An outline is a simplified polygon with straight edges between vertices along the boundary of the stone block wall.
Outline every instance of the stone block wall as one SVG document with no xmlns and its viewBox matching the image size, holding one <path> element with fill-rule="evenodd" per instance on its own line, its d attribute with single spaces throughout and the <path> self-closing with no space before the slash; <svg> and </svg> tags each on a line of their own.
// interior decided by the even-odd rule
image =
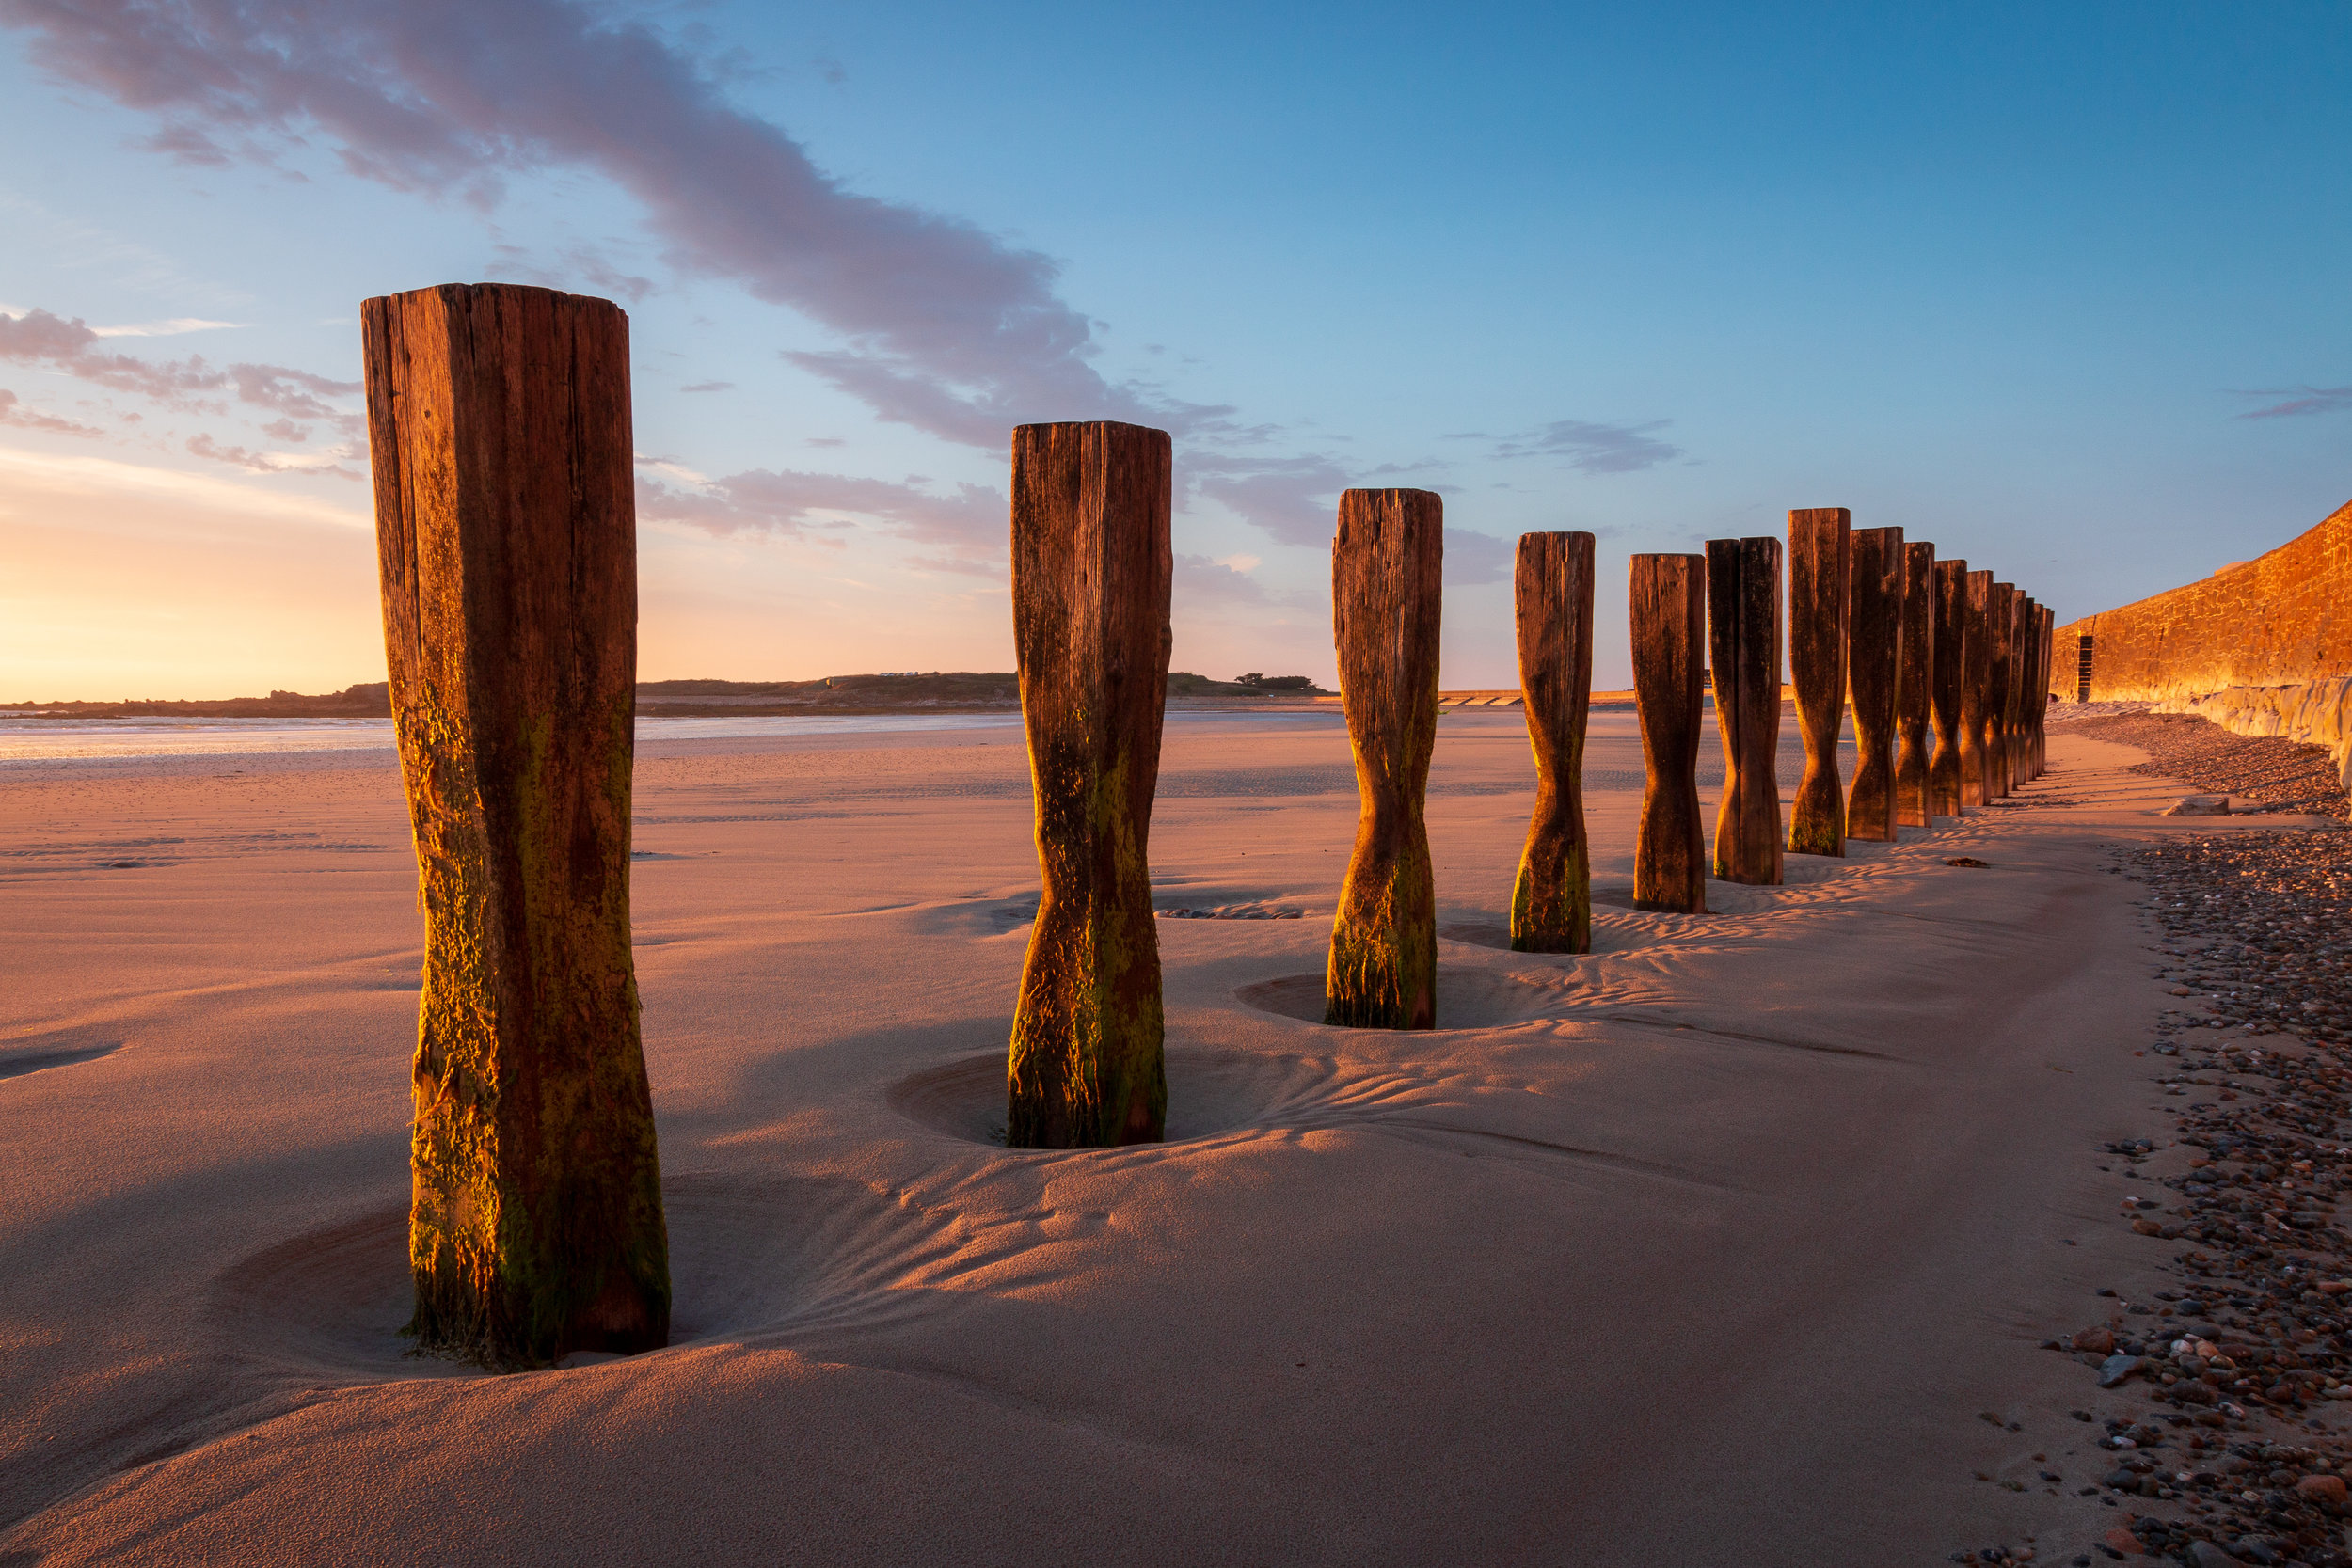
<svg viewBox="0 0 2352 1568">
<path fill-rule="evenodd" d="M 2058 627 L 2051 679 L 2062 701 L 2075 698 L 2080 638 L 2092 639 L 2089 701 L 2151 701 L 2162 711 L 2196 713 L 2239 734 L 2277 735 L 2328 747 L 2352 788 L 2352 501 L 2302 535 L 2250 562 L 2233 564 L 2200 581 Z"/>
<path fill-rule="evenodd" d="M 2053 680 L 2063 698 L 2072 699 L 2079 637 L 2093 637 L 2091 701 L 2167 701 L 2208 695 L 2233 687 L 2273 687 L 2352 675 L 2352 503 L 2347 503 L 2308 532 L 2251 562 L 2228 567 L 2202 580 L 2058 627 Z"/>
</svg>

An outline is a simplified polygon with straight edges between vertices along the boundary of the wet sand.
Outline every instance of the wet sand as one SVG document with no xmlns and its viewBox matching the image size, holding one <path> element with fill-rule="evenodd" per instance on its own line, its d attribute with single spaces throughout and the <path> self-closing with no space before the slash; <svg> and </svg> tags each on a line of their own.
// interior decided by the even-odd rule
<svg viewBox="0 0 2352 1568">
<path fill-rule="evenodd" d="M 28 1562 L 1109 1562 L 1805 1564 L 1939 1560 L 1955 1547 L 2036 1537 L 2042 1561 L 2081 1550 L 2100 1509 L 1997 1481 L 2089 1468 L 2086 1370 L 2035 1347 L 2086 1321 L 2090 1291 L 2155 1282 L 2163 1246 L 2115 1222 L 2123 1180 L 2090 1154 L 2158 1124 L 2143 1048 L 2169 997 L 2144 962 L 2149 929 L 2113 849 L 2181 830 L 2154 814 L 2185 787 L 2125 770 L 2142 752 L 2056 731 L 2052 772 L 2011 803 L 1836 861 L 1791 856 L 1787 888 L 1709 887 L 1712 915 L 1653 915 L 1628 907 L 1640 755 L 1629 714 L 1597 713 L 1586 772 L 1597 895 L 1592 956 L 1516 956 L 1500 945 L 1533 780 L 1516 711 L 1443 720 L 1429 811 L 1444 941 L 1438 1032 L 1406 1036 L 1326 1029 L 1310 1013 L 1356 807 L 1339 723 L 1171 725 L 1152 856 L 1163 905 L 1303 907 L 1305 919 L 1164 921 L 1172 1141 L 1154 1148 L 1050 1154 L 1001 1148 L 1001 1060 L 1036 882 L 1018 732 L 662 743 L 640 754 L 634 913 L 677 1293 L 673 1349 L 504 1378 L 404 1356 L 406 1077 L 421 943 L 413 866 L 389 756 L 0 774 L 0 865 L 11 1003 L 0 1034 L 0 1120 L 12 1156 L 0 1204 L 0 1541 Z"/>
</svg>

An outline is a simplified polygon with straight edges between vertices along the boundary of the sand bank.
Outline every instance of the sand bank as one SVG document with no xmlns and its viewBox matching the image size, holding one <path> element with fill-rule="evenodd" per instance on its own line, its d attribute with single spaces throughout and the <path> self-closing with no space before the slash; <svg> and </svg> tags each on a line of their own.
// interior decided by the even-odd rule
<svg viewBox="0 0 2352 1568">
<path fill-rule="evenodd" d="M 0 1042 L 0 1108 L 12 1158 L 0 1198 L 0 1514 L 24 1561 L 1624 1562 L 1759 1564 L 1929 1560 L 1982 1538 L 2075 1545 L 2087 1504 L 1992 1485 L 2086 1440 L 2084 1369 L 2034 1346 L 2084 1319 L 2090 1290 L 2152 1280 L 2158 1248 L 2113 1221 L 2122 1180 L 2088 1155 L 2157 1124 L 2142 1047 L 2162 1006 L 2135 896 L 2107 847 L 2177 831 L 2153 815 L 2184 786 L 2123 771 L 2139 752 L 2057 734 L 2054 772 L 2013 803 L 1836 862 L 1791 857 L 1787 888 L 1709 887 L 1714 915 L 1651 915 L 1627 907 L 1641 763 L 1629 714 L 1597 714 L 1586 765 L 1597 892 L 1593 956 L 1537 958 L 1499 946 L 1532 779 L 1518 715 L 1466 713 L 1443 721 L 1429 807 L 1444 943 L 1438 1032 L 1363 1035 L 1305 1020 L 1355 814 L 1343 734 L 1333 724 L 1171 724 L 1152 856 L 1164 905 L 1304 907 L 1304 920 L 1165 922 L 1172 1137 L 1159 1148 L 1011 1153 L 989 1141 L 1035 875 L 1017 731 L 681 742 L 646 747 L 638 769 L 637 950 L 677 1285 L 676 1345 L 655 1354 L 501 1379 L 404 1356 L 406 1075 L 420 939 L 405 820 L 389 755 L 0 775 L 10 1009 Z"/>
</svg>

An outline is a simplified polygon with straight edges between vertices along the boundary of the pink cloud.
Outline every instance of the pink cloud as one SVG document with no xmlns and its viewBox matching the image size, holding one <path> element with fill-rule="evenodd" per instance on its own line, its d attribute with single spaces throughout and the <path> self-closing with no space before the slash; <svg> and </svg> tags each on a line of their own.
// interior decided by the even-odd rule
<svg viewBox="0 0 2352 1568">
<path fill-rule="evenodd" d="M 710 75 L 647 24 L 557 0 L 4 0 L 0 21 L 32 33 L 31 55 L 53 73 L 156 119 L 155 148 L 185 162 L 270 161 L 280 149 L 323 134 L 356 176 L 494 206 L 504 173 L 588 166 L 635 196 L 678 272 L 735 280 L 755 297 L 793 309 L 844 335 L 848 349 L 794 359 L 866 402 L 882 417 L 980 447 L 1001 447 L 1009 425 L 1030 420 L 1136 419 L 1184 432 L 1217 428 L 1229 412 L 1106 382 L 1088 361 L 1095 351 L 1089 320 L 1057 296 L 1058 265 L 1045 254 L 1008 245 L 967 220 L 856 194 L 820 169 L 785 130 L 731 105 Z"/>
<path fill-rule="evenodd" d="M 102 437 L 105 433 L 99 428 L 79 423 L 63 418 L 43 413 L 23 405 L 15 393 L 7 389 L 0 389 L 0 424 L 87 437 Z"/>
<path fill-rule="evenodd" d="M 321 400 L 358 394 L 361 384 L 342 382 L 287 367 L 241 362 L 215 369 L 200 356 L 160 363 L 96 349 L 102 337 L 79 318 L 68 320 L 36 308 L 20 316 L 0 315 L 0 361 L 47 365 L 109 389 L 148 397 L 176 408 L 220 413 L 228 406 L 221 394 L 294 418 L 324 420 L 355 435 L 360 420 Z"/>
<path fill-rule="evenodd" d="M 1008 531 L 1008 501 L 993 487 L 964 483 L 943 495 L 908 483 L 833 474 L 756 469 L 691 484 L 673 484 L 642 466 L 638 481 L 638 509 L 641 519 L 679 523 L 717 534 L 761 531 L 802 537 L 843 525 L 821 515 L 843 514 L 877 520 L 891 533 L 947 554 L 916 559 L 915 563 L 957 571 L 980 569 L 1002 557 Z"/>
</svg>

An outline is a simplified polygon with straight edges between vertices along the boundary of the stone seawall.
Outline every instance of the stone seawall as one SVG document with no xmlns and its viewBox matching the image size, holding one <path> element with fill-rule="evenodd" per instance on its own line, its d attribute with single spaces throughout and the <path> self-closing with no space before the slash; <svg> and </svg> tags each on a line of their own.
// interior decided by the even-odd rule
<svg viewBox="0 0 2352 1568">
<path fill-rule="evenodd" d="M 2062 700 L 2150 702 L 2161 711 L 2197 714 L 2238 734 L 2277 736 L 2328 747 L 2352 788 L 2352 503 L 2345 504 L 2307 532 L 2253 561 L 2228 565 L 2205 579 L 2058 627 L 2052 685 Z M 2077 660 L 2083 637 L 2090 638 L 2088 690 L 2077 683 Z"/>
</svg>

